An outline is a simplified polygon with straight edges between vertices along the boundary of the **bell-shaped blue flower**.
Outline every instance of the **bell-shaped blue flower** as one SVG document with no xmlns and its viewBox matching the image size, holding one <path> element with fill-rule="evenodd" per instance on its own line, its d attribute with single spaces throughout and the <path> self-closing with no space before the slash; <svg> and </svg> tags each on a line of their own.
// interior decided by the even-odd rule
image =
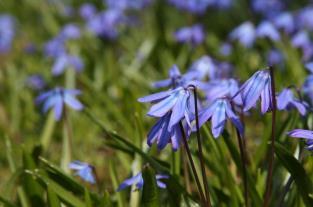
<svg viewBox="0 0 313 207">
<path fill-rule="evenodd" d="M 144 180 L 143 179 L 142 174 L 140 171 L 139 173 L 132 177 L 128 179 L 127 179 L 120 184 L 117 190 L 118 191 L 124 190 L 124 189 L 133 185 L 136 185 L 136 189 L 138 190 L 142 188 L 144 184 Z M 162 179 L 168 179 L 169 177 L 168 175 L 160 174 L 156 174 L 157 187 L 158 186 L 160 188 L 166 188 L 166 185 L 163 181 L 162 183 Z"/>
<path fill-rule="evenodd" d="M 248 111 L 251 108 L 256 105 L 256 103 L 261 96 L 261 111 L 263 114 L 265 113 L 272 108 L 271 86 L 271 79 L 269 70 L 260 70 L 262 71 L 258 71 L 242 85 L 240 89 L 244 108 L 244 111 Z"/>
<path fill-rule="evenodd" d="M 43 93 L 36 98 L 36 103 L 38 104 L 43 103 L 43 110 L 45 114 L 50 108 L 54 109 L 55 118 L 56 120 L 60 120 L 62 116 L 63 109 L 65 104 L 72 108 L 76 110 L 81 110 L 83 109 L 83 105 L 75 98 L 75 96 L 80 94 L 80 90 L 71 89 L 67 89 L 59 88 L 59 87 L 52 90 Z"/>
<path fill-rule="evenodd" d="M 87 163 L 78 161 L 77 160 L 70 163 L 69 163 L 68 167 L 71 169 L 76 171 L 75 174 L 76 175 L 80 177 L 85 181 L 90 183 L 93 184 L 96 182 L 93 173 L 93 167 Z"/>
<path fill-rule="evenodd" d="M 278 31 L 274 26 L 273 24 L 268 21 L 264 21 L 257 27 L 256 32 L 256 36 L 259 38 L 264 38 L 266 37 L 272 40 L 273 41 L 279 41 L 280 39 L 280 35 Z"/>
<path fill-rule="evenodd" d="M 199 112 L 199 125 L 201 126 L 207 121 L 211 118 L 211 129 L 212 133 L 215 138 L 219 137 L 222 132 L 223 132 L 227 119 L 231 119 L 230 120 L 242 135 L 244 130 L 244 129 L 242 124 L 238 116 L 233 112 L 229 99 L 225 98 L 219 98 L 214 101 L 210 106 L 203 109 Z"/>
<path fill-rule="evenodd" d="M 157 93 L 143 97 L 138 99 L 139 102 L 149 102 L 154 103 L 150 109 L 147 114 L 153 117 L 161 117 L 165 116 L 168 112 L 172 112 L 170 118 L 168 125 L 169 132 L 175 124 L 176 125 L 180 120 L 184 119 L 190 124 L 191 113 L 194 109 L 193 104 L 194 104 L 194 100 L 190 90 L 182 87 L 179 87 L 172 90 Z"/>
<path fill-rule="evenodd" d="M 284 12 L 275 17 L 273 21 L 274 25 L 279 29 L 284 31 L 287 34 L 291 34 L 295 29 L 295 21 L 293 15 L 289 12 Z"/>
<path fill-rule="evenodd" d="M 307 149 L 311 151 L 313 151 L 313 131 L 309 130 L 299 129 L 295 129 L 287 133 L 289 137 L 290 136 L 296 138 L 305 138 L 307 141 Z"/>
<path fill-rule="evenodd" d="M 15 22 L 12 16 L 6 14 L 2 14 L 1 16 L 0 14 L 0 53 L 3 53 L 7 52 L 11 49 L 11 45 L 15 34 Z"/>
<path fill-rule="evenodd" d="M 83 70 L 84 64 L 81 59 L 77 56 L 70 55 L 66 54 L 61 54 L 63 55 L 59 55 L 55 60 L 55 62 L 52 67 L 52 74 L 55 76 L 57 76 L 63 73 L 66 68 L 70 68 L 75 70 L 76 72 L 80 72 Z"/>
<path fill-rule="evenodd" d="M 167 87 L 173 86 L 174 88 L 182 86 L 183 87 L 188 85 L 188 82 L 192 79 L 181 74 L 179 69 L 177 65 L 174 65 L 170 68 L 169 73 L 169 78 L 164 80 L 158 81 L 153 83 L 152 86 L 156 88 Z"/>
<path fill-rule="evenodd" d="M 90 19 L 95 15 L 97 11 L 95 6 L 93 4 L 89 3 L 84 3 L 79 9 L 79 13 L 81 17 L 85 20 L 89 20 Z"/>
<path fill-rule="evenodd" d="M 306 102 L 302 101 L 299 100 L 295 98 L 293 93 L 291 89 L 289 88 L 285 88 L 287 89 L 283 89 L 281 93 L 277 96 L 277 109 L 282 110 L 288 110 L 294 108 L 296 108 L 303 117 L 306 114 L 308 105 Z"/>
</svg>

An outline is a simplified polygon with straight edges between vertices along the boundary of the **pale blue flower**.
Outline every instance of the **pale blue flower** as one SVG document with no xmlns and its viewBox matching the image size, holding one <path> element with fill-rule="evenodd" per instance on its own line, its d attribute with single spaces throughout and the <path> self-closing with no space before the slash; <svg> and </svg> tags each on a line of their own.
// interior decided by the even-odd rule
<svg viewBox="0 0 313 207">
<path fill-rule="evenodd" d="M 80 177 L 85 181 L 90 183 L 93 184 L 96 182 L 93 173 L 93 167 L 87 163 L 78 161 L 77 160 L 72 162 L 68 164 L 69 169 L 77 171 L 74 174 Z"/>
<path fill-rule="evenodd" d="M 71 68 L 75 70 L 76 72 L 80 72 L 83 70 L 84 64 L 81 59 L 77 56 L 70 55 L 66 54 L 62 54 L 64 55 L 61 55 L 56 58 L 52 68 L 52 74 L 55 76 L 57 76 L 63 73 L 66 68 Z"/>
<path fill-rule="evenodd" d="M 277 109 L 280 110 L 289 110 L 293 108 L 296 108 L 303 117 L 306 114 L 308 105 L 306 102 L 302 101 L 299 100 L 295 98 L 293 93 L 291 89 L 289 88 L 285 88 L 287 89 L 283 89 L 281 93 L 277 96 Z"/>
<path fill-rule="evenodd" d="M 280 39 L 280 35 L 276 28 L 275 28 L 273 24 L 268 21 L 263 21 L 256 29 L 256 36 L 259 38 L 264 38 L 266 37 L 272 40 L 273 41 L 279 41 Z"/>
<path fill-rule="evenodd" d="M 0 53 L 5 53 L 10 51 L 12 42 L 15 34 L 15 22 L 13 17 L 7 14 L 4 14 L 0 15 Z"/>
<path fill-rule="evenodd" d="M 299 129 L 295 129 L 287 133 L 290 136 L 296 138 L 305 138 L 307 141 L 307 145 L 306 149 L 311 150 L 309 151 L 313 151 L 313 131 L 309 130 Z"/>
<path fill-rule="evenodd" d="M 204 31 L 202 25 L 198 24 L 197 24 L 190 27 L 185 27 L 181 28 L 174 33 L 174 38 L 175 36 L 176 41 L 183 43 L 188 43 L 194 46 L 197 45 L 201 44 L 204 40 L 205 36 Z"/>
<path fill-rule="evenodd" d="M 234 29 L 230 34 L 230 39 L 239 41 L 242 45 L 248 48 L 249 48 L 254 44 L 256 36 L 255 32 L 255 28 L 253 24 L 250 22 L 249 21 L 242 23 L 242 24 Z"/>
</svg>

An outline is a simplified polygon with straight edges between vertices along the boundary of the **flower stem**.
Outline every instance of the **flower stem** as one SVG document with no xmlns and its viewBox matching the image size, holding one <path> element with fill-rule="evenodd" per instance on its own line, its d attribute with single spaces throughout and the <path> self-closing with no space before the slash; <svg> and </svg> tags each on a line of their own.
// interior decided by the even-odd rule
<svg viewBox="0 0 313 207">
<path fill-rule="evenodd" d="M 188 144 L 184 129 L 181 121 L 180 120 L 179 125 L 180 127 L 183 140 L 184 147 L 188 157 L 190 166 L 192 170 L 196 183 L 200 196 L 200 199 L 203 205 L 203 206 L 207 206 L 206 203 L 206 201 L 201 187 L 198 175 L 197 174 L 194 162 L 192 158 L 191 152 Z"/>
<path fill-rule="evenodd" d="M 208 183 L 206 175 L 205 166 L 203 156 L 202 146 L 200 133 L 199 120 L 198 113 L 198 109 L 197 98 L 198 100 L 197 94 L 197 90 L 196 86 L 192 85 L 194 92 L 194 97 L 195 111 L 195 115 L 197 134 L 196 132 L 197 137 L 198 149 L 198 154 L 200 162 L 202 174 L 203 184 L 204 186 L 206 199 L 207 205 L 211 207 L 210 194 L 209 195 Z"/>
<path fill-rule="evenodd" d="M 245 206 L 247 207 L 248 205 L 248 195 L 247 180 L 247 175 L 246 171 L 247 167 L 246 155 L 244 147 L 244 143 L 240 134 L 240 133 L 236 127 L 236 129 L 237 138 L 238 142 L 240 151 L 242 166 L 242 176 L 244 187 L 244 194 Z"/>
<path fill-rule="evenodd" d="M 67 109 L 65 107 L 64 112 L 64 113 L 63 137 L 62 156 L 61 163 L 61 167 L 66 173 L 70 173 L 69 172 L 68 164 L 70 163 L 72 154 L 72 133 L 70 125 L 70 121 L 67 113 Z"/>
<path fill-rule="evenodd" d="M 266 189 L 264 199 L 263 207 L 268 207 L 271 197 L 272 178 L 273 174 L 274 159 L 275 147 L 274 145 L 275 141 L 275 135 L 276 111 L 276 99 L 275 95 L 276 93 L 275 88 L 275 84 L 273 67 L 271 66 L 269 67 L 271 79 L 271 96 L 272 108 L 272 122 L 271 141 L 271 145 L 269 161 L 268 173 L 266 181 Z"/>
</svg>

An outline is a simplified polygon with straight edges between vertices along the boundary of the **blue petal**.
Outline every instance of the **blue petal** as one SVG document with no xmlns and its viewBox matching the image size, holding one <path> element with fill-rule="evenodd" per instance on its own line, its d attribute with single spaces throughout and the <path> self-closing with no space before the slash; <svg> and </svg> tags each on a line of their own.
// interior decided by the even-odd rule
<svg viewBox="0 0 313 207">
<path fill-rule="evenodd" d="M 268 81 L 265 86 L 261 93 L 261 111 L 263 114 L 267 112 L 268 110 L 272 108 L 272 102 L 271 98 L 272 100 L 271 93 L 271 85 L 269 81 Z"/>
<path fill-rule="evenodd" d="M 146 96 L 138 99 L 139 102 L 153 102 L 161 100 L 169 96 L 177 90 L 175 88 L 174 90 L 170 90 L 157 93 Z"/>
<path fill-rule="evenodd" d="M 185 114 L 187 104 L 187 100 L 189 96 L 189 94 L 184 90 L 179 92 L 179 96 L 177 99 L 176 103 L 172 109 L 172 113 L 171 118 L 169 124 L 168 130 L 169 130 L 183 118 Z"/>
<path fill-rule="evenodd" d="M 67 58 L 65 55 L 61 55 L 63 56 L 60 56 L 56 59 L 54 64 L 52 68 L 52 74 L 56 76 L 61 74 L 67 66 L 68 63 Z"/>
<path fill-rule="evenodd" d="M 81 110 L 83 109 L 83 105 L 77 100 L 72 96 L 68 94 L 65 94 L 64 97 L 64 102 L 72 108 L 76 110 Z"/>
<path fill-rule="evenodd" d="M 218 103 L 218 105 L 213 113 L 212 118 L 212 122 L 211 120 L 212 125 L 211 127 L 213 136 L 216 138 L 220 135 L 224 128 L 226 120 L 226 113 L 224 101 L 219 100 Z"/>
<path fill-rule="evenodd" d="M 152 128 L 148 134 L 147 143 L 150 147 L 154 141 L 155 143 L 156 138 L 162 133 L 162 128 L 164 128 L 164 122 L 168 122 L 169 119 L 169 115 L 165 115 L 164 117 L 160 118 L 157 122 Z"/>
<path fill-rule="evenodd" d="M 177 101 L 179 93 L 180 92 L 177 92 L 168 97 L 158 103 L 153 105 L 150 109 L 147 114 L 154 117 L 161 117 L 165 115 L 166 113 L 170 111 Z"/>
<path fill-rule="evenodd" d="M 309 130 L 299 129 L 295 129 L 287 133 L 290 136 L 296 138 L 300 138 L 313 139 L 313 131 Z"/>
<path fill-rule="evenodd" d="M 55 117 L 56 120 L 60 120 L 62 115 L 63 108 L 63 104 L 62 97 L 59 96 L 54 98 L 58 99 L 55 101 L 54 109 Z"/>
<path fill-rule="evenodd" d="M 132 186 L 130 185 L 136 184 L 142 180 L 144 179 L 142 179 L 142 175 L 143 174 L 139 173 L 138 174 L 128 179 L 127 179 L 121 183 L 117 190 L 118 191 L 120 191 L 126 188 L 127 187 Z"/>
</svg>

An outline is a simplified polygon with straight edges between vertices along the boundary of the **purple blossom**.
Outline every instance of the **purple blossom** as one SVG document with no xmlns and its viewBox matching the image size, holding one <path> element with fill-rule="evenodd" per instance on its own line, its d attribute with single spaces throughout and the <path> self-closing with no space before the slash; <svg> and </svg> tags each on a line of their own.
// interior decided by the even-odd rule
<svg viewBox="0 0 313 207">
<path fill-rule="evenodd" d="M 80 7 L 79 12 L 80 16 L 85 20 L 88 20 L 95 16 L 96 12 L 97 12 L 96 8 L 93 4 L 89 3 L 85 3 Z"/>
<path fill-rule="evenodd" d="M 2 14 L 1 16 L 0 14 L 0 53 L 5 53 L 10 51 L 12 42 L 14 37 L 15 31 L 15 22 L 12 16 L 6 14 Z"/>
<path fill-rule="evenodd" d="M 144 183 L 144 182 L 141 171 L 139 173 L 132 177 L 128 179 L 127 179 L 121 183 L 117 190 L 118 191 L 124 190 L 124 189 L 133 185 L 136 185 L 136 189 L 141 189 L 143 187 Z M 164 179 L 168 179 L 169 177 L 168 175 L 160 174 L 156 174 L 157 187 L 158 186 L 160 188 L 166 188 L 166 184 L 160 180 Z"/>
<path fill-rule="evenodd" d="M 273 22 L 275 26 L 279 29 L 283 30 L 285 33 L 290 34 L 295 30 L 295 23 L 294 18 L 292 14 L 288 12 L 284 12 L 274 18 Z"/>
<path fill-rule="evenodd" d="M 241 134 L 243 134 L 244 129 L 242 124 L 241 123 L 239 118 L 235 114 L 232 109 L 229 99 L 225 98 L 219 98 L 214 101 L 210 106 L 205 108 L 200 111 L 199 116 L 199 125 L 202 126 L 207 120 L 211 119 L 211 127 L 212 133 L 214 137 L 215 138 L 219 137 L 222 132 L 223 132 L 227 119 L 230 119 L 231 121 Z"/>
<path fill-rule="evenodd" d="M 66 89 L 57 87 L 57 88 L 51 90 L 43 93 L 39 95 L 36 99 L 36 104 L 39 104 L 43 103 L 43 112 L 45 113 L 51 108 L 55 109 L 54 110 L 55 118 L 57 121 L 61 119 L 63 110 L 65 104 L 72 108 L 76 110 L 81 110 L 83 109 L 83 105 L 75 98 L 75 96 L 80 94 L 80 90 L 70 89 Z"/>
<path fill-rule="evenodd" d="M 201 80 L 207 78 L 215 79 L 216 77 L 216 75 L 217 67 L 212 58 L 206 55 L 193 62 L 186 75 L 190 77 L 194 77 L 198 80 Z"/>
<path fill-rule="evenodd" d="M 169 78 L 164 80 L 159 81 L 152 83 L 153 87 L 157 88 L 173 86 L 175 88 L 181 86 L 185 86 L 189 79 L 186 79 L 186 77 L 180 73 L 179 68 L 178 69 L 177 65 L 174 65 L 170 68 L 169 73 Z"/>
<path fill-rule="evenodd" d="M 310 63 L 305 64 L 305 68 L 311 72 L 312 74 L 313 72 L 313 62 L 308 62 Z"/>
<path fill-rule="evenodd" d="M 296 138 L 303 138 L 307 139 L 307 144 L 306 142 L 307 146 L 306 149 L 312 151 L 313 149 L 313 131 L 309 130 L 299 129 L 295 129 L 287 133 L 289 137 L 290 136 Z"/>
<path fill-rule="evenodd" d="M 69 163 L 68 167 L 71 169 L 76 171 L 75 175 L 79 176 L 80 177 L 85 181 L 90 183 L 93 184 L 96 182 L 93 173 L 93 167 L 87 163 L 78 161 L 77 160 L 70 163 Z"/>
<path fill-rule="evenodd" d="M 305 81 L 302 87 L 302 90 L 305 95 L 309 97 L 311 103 L 313 103 L 313 75 L 309 75 L 305 80 Z"/>
<path fill-rule="evenodd" d="M 247 111 L 254 106 L 259 98 L 260 96 L 261 98 L 261 111 L 263 114 L 265 113 L 272 108 L 271 86 L 271 79 L 270 75 L 269 70 L 260 70 L 262 71 L 258 71 L 242 85 L 240 89 L 244 107 L 244 111 Z"/>
<path fill-rule="evenodd" d="M 297 48 L 301 48 L 301 49 L 303 53 L 303 58 L 304 60 L 308 60 L 312 57 L 313 53 L 313 45 L 311 42 L 308 34 L 307 31 L 299 31 L 298 33 L 293 36 L 291 42 L 293 46 Z"/>
<path fill-rule="evenodd" d="M 228 97 L 229 98 L 234 97 L 233 100 L 237 105 L 242 105 L 242 101 L 241 96 L 237 96 L 235 95 L 239 93 L 239 86 L 237 81 L 233 79 L 224 79 L 220 80 L 214 80 L 209 82 L 203 90 L 204 90 L 208 101 L 210 103 L 214 102 L 216 99 L 224 97 Z"/>
<path fill-rule="evenodd" d="M 27 78 L 26 83 L 29 87 L 35 90 L 40 90 L 44 88 L 46 84 L 42 76 L 40 75 L 32 75 Z"/>
<path fill-rule="evenodd" d="M 267 64 L 270 65 L 278 65 L 283 63 L 284 59 L 283 55 L 280 51 L 276 49 L 274 49 L 270 50 L 267 54 Z"/>
<path fill-rule="evenodd" d="M 133 9 L 137 10 L 142 9 L 151 3 L 151 0 L 130 0 L 132 1 L 126 0 L 105 0 L 105 2 L 108 8 L 111 9 L 116 9 L 120 10 Z"/>
<path fill-rule="evenodd" d="M 179 9 L 188 11 L 192 13 L 199 14 L 203 14 L 207 9 L 209 5 L 213 5 L 213 4 L 215 0 L 196 0 L 198 1 L 192 0 L 183 0 L 185 1 L 179 0 L 168 0 L 170 3 Z"/>
<path fill-rule="evenodd" d="M 232 53 L 232 49 L 233 49 L 231 44 L 227 43 L 223 43 L 219 49 L 219 53 L 223 55 L 224 56 L 228 56 Z"/>
<path fill-rule="evenodd" d="M 75 71 L 80 72 L 81 72 L 84 66 L 84 65 L 81 59 L 77 56 L 70 55 L 66 54 L 62 54 L 64 55 L 61 55 L 56 58 L 52 68 L 52 74 L 55 76 L 57 76 L 63 73 L 66 68 L 73 68 Z"/>
<path fill-rule="evenodd" d="M 295 98 L 293 93 L 291 89 L 289 88 L 285 88 L 287 89 L 283 89 L 281 93 L 277 96 L 277 109 L 280 110 L 289 110 L 293 108 L 296 108 L 303 117 L 306 114 L 308 105 L 306 102 L 302 101 L 299 100 Z"/>
<path fill-rule="evenodd" d="M 107 10 L 100 13 L 89 19 L 87 23 L 87 27 L 89 31 L 98 36 L 101 38 L 111 39 L 115 39 L 118 35 L 118 28 L 125 20 L 125 18 L 123 14 L 120 10 L 116 10 L 110 9 L 112 10 Z"/>
<path fill-rule="evenodd" d="M 190 120 L 192 116 L 191 110 L 195 110 L 193 106 L 194 102 L 193 96 L 189 89 L 186 89 L 182 87 L 179 87 L 172 90 L 165 91 L 146 96 L 138 99 L 139 102 L 149 102 L 154 103 L 150 109 L 147 114 L 153 117 L 162 117 L 168 114 L 168 112 L 172 112 L 170 118 L 168 125 L 168 131 L 171 131 L 172 127 L 182 120 L 184 117 L 187 122 L 190 126 Z"/>
<path fill-rule="evenodd" d="M 49 41 L 44 45 L 44 52 L 47 57 L 54 57 L 54 58 L 62 55 L 65 54 L 66 51 L 64 43 L 64 40 L 58 37 L 56 37 Z"/>
<path fill-rule="evenodd" d="M 257 12 L 267 17 L 271 17 L 276 15 L 278 13 L 283 10 L 285 6 L 283 2 L 280 0 L 253 0 L 251 1 L 252 5 L 252 9 Z"/>
<path fill-rule="evenodd" d="M 168 112 L 167 114 L 160 118 L 150 131 L 147 136 L 147 145 L 151 147 L 153 143 L 156 143 L 157 145 L 158 150 L 163 150 L 169 142 L 172 146 L 172 148 L 175 152 L 178 149 L 181 143 L 182 134 L 181 131 L 179 124 L 175 124 L 171 129 L 168 129 L 171 118 L 171 112 Z M 187 125 L 183 123 L 184 131 L 184 132 L 187 138 L 190 134 L 190 130 L 187 130 Z"/>
<path fill-rule="evenodd" d="M 267 21 L 264 21 L 257 27 L 256 32 L 256 36 L 259 38 L 264 38 L 266 37 L 272 40 L 273 41 L 279 41 L 280 39 L 280 35 L 276 28 L 273 25 L 273 24 Z"/>
<path fill-rule="evenodd" d="M 176 31 L 174 34 L 176 41 L 183 43 L 187 43 L 193 45 L 193 46 L 201 44 L 204 40 L 205 36 L 202 25 L 197 24 L 190 27 L 184 27 Z"/>
<path fill-rule="evenodd" d="M 248 48 L 249 48 L 254 44 L 256 36 L 255 32 L 255 28 L 253 24 L 250 22 L 244 22 L 233 30 L 230 34 L 230 39 L 233 40 L 237 40 L 244 46 Z"/>
<path fill-rule="evenodd" d="M 80 29 L 77 25 L 73 24 L 68 24 L 64 26 L 59 35 L 60 37 L 61 38 L 65 40 L 70 39 L 76 39 L 80 37 Z"/>
<path fill-rule="evenodd" d="M 299 11 L 299 13 L 297 17 L 297 21 L 302 29 L 308 29 L 312 31 L 313 29 L 313 18 L 312 20 L 313 12 L 313 7 L 307 7 Z"/>
</svg>

